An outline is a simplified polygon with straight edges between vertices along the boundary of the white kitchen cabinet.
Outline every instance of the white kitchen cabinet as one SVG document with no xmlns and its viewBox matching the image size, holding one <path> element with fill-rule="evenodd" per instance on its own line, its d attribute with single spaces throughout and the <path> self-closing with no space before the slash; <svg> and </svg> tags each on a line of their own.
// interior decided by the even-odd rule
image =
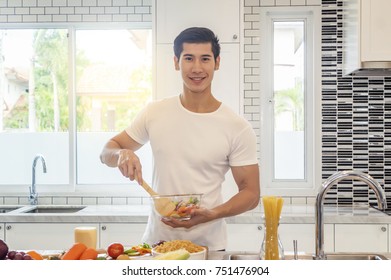
<svg viewBox="0 0 391 280">
<path fill-rule="evenodd" d="M 239 84 L 240 70 L 239 49 L 239 45 L 235 44 L 223 44 L 221 47 L 221 61 L 219 70 L 215 71 L 214 78 L 212 85 L 212 92 L 216 98 L 233 109 L 235 112 L 239 113 L 239 108 L 240 88 Z M 182 91 L 183 85 L 180 72 L 175 70 L 174 65 L 174 55 L 172 45 L 160 44 L 156 48 L 157 54 L 156 64 L 157 75 L 156 79 L 157 83 L 156 92 L 156 99 L 160 99 L 174 95 L 179 95 Z"/>
<path fill-rule="evenodd" d="M 391 7 L 391 1 L 387 0 L 361 0 L 361 61 L 391 61 L 391 19 L 390 15 Z"/>
<path fill-rule="evenodd" d="M 388 224 L 335 224 L 335 252 L 388 252 Z"/>
<path fill-rule="evenodd" d="M 388 229 L 387 227 L 388 231 L 388 252 L 391 252 L 391 229 L 390 231 L 391 227 L 391 224 L 388 224 Z"/>
<path fill-rule="evenodd" d="M 11 250 L 26 250 L 30 249 L 49 250 L 65 250 L 71 247 L 74 243 L 74 228 L 80 226 L 93 226 L 99 228 L 99 224 L 91 224 L 47 223 L 5 223 L 5 240 Z"/>
<path fill-rule="evenodd" d="M 214 31 L 218 36 L 221 43 L 231 43 L 240 41 L 240 0 L 185 0 L 170 0 L 156 1 L 156 38 L 157 44 L 172 44 L 176 36 L 183 30 L 189 27 L 198 26 L 203 27 L 207 27 Z"/>
<path fill-rule="evenodd" d="M 145 223 L 141 224 L 131 223 L 102 223 L 100 226 L 100 248 L 107 248 L 110 244 L 114 242 L 118 242 L 125 245 L 125 246 L 136 245 L 140 244 L 143 235 L 146 227 Z"/>
<path fill-rule="evenodd" d="M 280 239 L 283 245 L 285 253 L 293 254 L 293 240 L 297 240 L 297 247 L 299 252 L 311 253 L 314 254 L 315 252 L 315 224 L 280 224 L 279 229 L 279 233 Z M 324 224 L 324 244 L 325 252 L 334 252 L 334 224 Z"/>
<path fill-rule="evenodd" d="M 391 37 L 391 18 L 388 13 L 391 9 L 391 1 L 387 0 L 350 0 L 344 2 L 344 18 L 343 22 L 344 30 L 344 55 L 343 53 L 344 74 L 365 75 L 370 75 L 371 72 L 365 71 L 355 71 L 359 69 L 374 68 L 391 68 Z"/>
<path fill-rule="evenodd" d="M 265 233 L 264 225 L 258 224 L 228 224 L 228 242 L 227 251 L 246 251 L 259 252 Z M 278 231 L 279 236 L 286 254 L 293 254 L 293 240 L 297 240 L 299 252 L 311 253 L 315 253 L 315 224 L 280 224 Z M 325 236 L 325 252 L 334 252 L 334 224 L 324 224 Z"/>
<path fill-rule="evenodd" d="M 5 239 L 5 225 L 4 223 L 0 223 L 0 239 L 4 241 Z"/>
<path fill-rule="evenodd" d="M 261 245 L 264 235 L 264 231 L 263 226 L 256 224 L 227 224 L 227 246 L 226 251 L 239 251 L 260 252 Z"/>
</svg>

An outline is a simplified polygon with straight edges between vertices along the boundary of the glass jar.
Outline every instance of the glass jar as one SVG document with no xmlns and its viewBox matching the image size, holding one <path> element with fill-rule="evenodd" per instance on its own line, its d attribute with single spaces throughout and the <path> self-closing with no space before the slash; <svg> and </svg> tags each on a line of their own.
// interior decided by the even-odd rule
<svg viewBox="0 0 391 280">
<path fill-rule="evenodd" d="M 276 224 L 270 223 L 267 227 L 265 223 L 264 226 L 264 238 L 261 245 L 260 254 L 260 258 L 263 260 L 283 260 L 284 258 L 284 251 L 282 243 L 279 236 L 278 231 L 279 224 Z"/>
</svg>

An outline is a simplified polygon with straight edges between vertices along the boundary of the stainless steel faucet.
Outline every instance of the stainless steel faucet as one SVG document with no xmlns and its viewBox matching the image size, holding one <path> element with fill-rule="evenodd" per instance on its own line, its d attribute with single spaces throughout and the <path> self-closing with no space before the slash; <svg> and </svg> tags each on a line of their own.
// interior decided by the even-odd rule
<svg viewBox="0 0 391 280">
<path fill-rule="evenodd" d="M 35 179 L 36 167 L 37 161 L 40 159 L 42 163 L 43 168 L 43 172 L 46 173 L 46 163 L 44 158 L 43 155 L 39 154 L 37 154 L 34 159 L 33 161 L 32 168 L 32 184 L 29 189 L 30 192 L 29 197 L 29 201 L 31 205 L 37 205 L 38 199 L 38 194 L 36 191 Z"/>
<path fill-rule="evenodd" d="M 336 173 L 332 175 L 323 183 L 319 192 L 316 199 L 316 203 L 315 216 L 316 220 L 315 222 L 316 232 L 315 236 L 316 248 L 316 253 L 315 258 L 319 260 L 325 259 L 324 248 L 324 232 L 323 209 L 323 205 L 325 196 L 328 190 L 334 185 L 340 181 L 345 179 L 349 179 L 362 181 L 366 183 L 374 192 L 376 196 L 378 203 L 378 208 L 381 210 L 387 208 L 386 198 L 385 193 L 380 184 L 373 178 L 367 174 L 357 171 L 342 171 Z"/>
</svg>

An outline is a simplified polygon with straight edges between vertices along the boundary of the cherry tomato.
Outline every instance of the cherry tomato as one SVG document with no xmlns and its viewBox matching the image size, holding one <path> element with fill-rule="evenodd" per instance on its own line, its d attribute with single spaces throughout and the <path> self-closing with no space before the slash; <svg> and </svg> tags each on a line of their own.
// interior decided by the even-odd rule
<svg viewBox="0 0 391 280">
<path fill-rule="evenodd" d="M 112 243 L 108 246 L 107 253 L 111 258 L 116 259 L 117 259 L 117 257 L 124 253 L 124 246 L 120 243 Z"/>
</svg>

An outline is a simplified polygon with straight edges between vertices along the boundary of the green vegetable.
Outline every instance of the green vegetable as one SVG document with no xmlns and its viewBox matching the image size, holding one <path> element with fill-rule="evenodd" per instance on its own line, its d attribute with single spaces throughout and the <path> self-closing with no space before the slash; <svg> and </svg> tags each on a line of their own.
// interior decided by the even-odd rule
<svg viewBox="0 0 391 280">
<path fill-rule="evenodd" d="M 139 246 L 146 249 L 151 249 L 151 246 L 149 244 L 145 243 L 144 243 L 141 245 Z"/>
<path fill-rule="evenodd" d="M 190 197 L 189 200 L 189 204 L 198 204 L 199 202 L 198 198 L 194 197 Z"/>
<path fill-rule="evenodd" d="M 131 248 L 131 249 L 126 250 L 125 249 L 124 254 L 131 256 L 136 256 L 140 254 L 139 251 L 135 250 Z"/>
</svg>

